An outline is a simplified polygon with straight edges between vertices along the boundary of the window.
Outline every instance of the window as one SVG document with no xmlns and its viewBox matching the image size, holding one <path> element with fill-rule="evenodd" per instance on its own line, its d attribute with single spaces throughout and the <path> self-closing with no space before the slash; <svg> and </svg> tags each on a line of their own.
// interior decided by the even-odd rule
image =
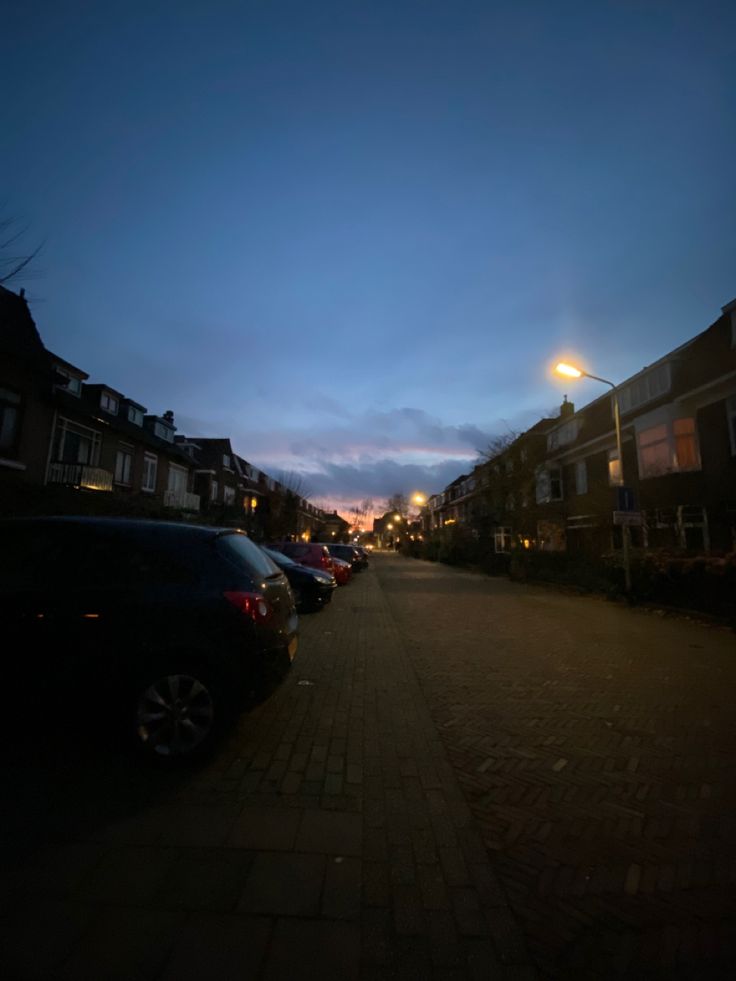
<svg viewBox="0 0 736 981">
<path fill-rule="evenodd" d="M 5 455 L 16 451 L 20 432 L 20 395 L 12 390 L 0 388 L 0 454 Z"/>
<path fill-rule="evenodd" d="M 730 441 L 731 445 L 731 454 L 736 456 L 736 395 L 727 400 L 726 405 Z"/>
<path fill-rule="evenodd" d="M 223 454 L 222 463 L 223 468 L 231 469 L 231 457 L 227 454 Z"/>
<path fill-rule="evenodd" d="M 137 426 L 142 427 L 144 418 L 144 414 L 143 411 L 133 406 L 129 406 L 127 415 L 128 421 Z"/>
<path fill-rule="evenodd" d="M 133 457 L 132 448 L 124 447 L 117 450 L 115 466 L 114 477 L 115 483 L 126 485 L 131 485 L 131 480 Z"/>
<path fill-rule="evenodd" d="M 98 466 L 101 446 L 101 435 L 95 431 L 61 418 L 57 426 L 54 439 L 53 458 L 55 462 L 89 465 L 94 467 Z"/>
<path fill-rule="evenodd" d="M 118 399 L 106 392 L 101 392 L 100 406 L 103 410 L 112 414 L 117 414 L 118 410 Z"/>
<path fill-rule="evenodd" d="M 527 462 L 528 454 L 527 448 L 523 447 L 520 450 L 519 458 L 520 456 L 520 462 L 523 464 Z"/>
<path fill-rule="evenodd" d="M 169 427 L 157 420 L 154 425 L 154 431 L 155 435 L 169 443 L 173 443 L 173 430 Z"/>
<path fill-rule="evenodd" d="M 549 452 L 573 442 L 578 436 L 580 428 L 580 420 L 576 419 L 571 419 L 548 434 L 547 441 L 547 447 Z"/>
<path fill-rule="evenodd" d="M 173 493 L 180 496 L 187 492 L 188 472 L 185 468 L 170 464 L 169 467 L 167 489 Z"/>
<path fill-rule="evenodd" d="M 548 468 L 539 467 L 536 476 L 536 503 L 547 503 L 553 501 L 562 500 L 562 478 L 561 469 L 558 465 Z"/>
<path fill-rule="evenodd" d="M 210 485 L 210 501 L 217 501 L 218 496 L 219 486 L 217 481 L 213 479 Z"/>
<path fill-rule="evenodd" d="M 54 369 L 56 374 L 62 377 L 63 381 L 56 385 L 57 388 L 61 388 L 65 391 L 77 397 L 81 397 L 81 387 L 82 381 L 80 377 L 72 375 L 69 371 L 55 364 Z"/>
<path fill-rule="evenodd" d="M 640 431 L 638 435 L 639 465 L 641 477 L 651 477 L 676 472 L 700 469 L 701 465 L 694 417 L 685 417 L 680 419 L 668 420 Z"/>
<path fill-rule="evenodd" d="M 614 486 L 622 485 L 621 468 L 617 450 L 609 451 L 608 458 L 608 467 L 609 485 Z"/>
<path fill-rule="evenodd" d="M 667 363 L 658 365 L 644 373 L 627 385 L 621 388 L 618 393 L 619 409 L 622 414 L 630 411 L 649 401 L 659 397 L 669 391 L 671 382 L 670 373 L 670 365 Z"/>
<path fill-rule="evenodd" d="M 141 486 L 141 490 L 149 492 L 155 492 L 157 479 L 157 457 L 153 454 L 145 453 L 143 463 L 143 472 Z"/>
<path fill-rule="evenodd" d="M 580 461 L 575 464 L 575 492 L 579 495 L 586 494 L 588 490 L 587 471 L 587 466 L 585 461 Z"/>
<path fill-rule="evenodd" d="M 494 532 L 494 548 L 496 553 L 508 553 L 511 549 L 511 528 L 498 526 Z"/>
<path fill-rule="evenodd" d="M 235 500 L 235 489 L 228 486 L 223 486 L 223 497 L 225 505 L 232 505 Z"/>
</svg>

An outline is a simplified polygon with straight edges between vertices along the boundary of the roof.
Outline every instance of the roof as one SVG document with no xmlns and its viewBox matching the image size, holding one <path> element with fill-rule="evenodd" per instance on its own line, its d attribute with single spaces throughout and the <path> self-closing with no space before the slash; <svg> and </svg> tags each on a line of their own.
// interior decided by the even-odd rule
<svg viewBox="0 0 736 981">
<path fill-rule="evenodd" d="M 45 355 L 46 351 L 23 294 L 19 295 L 0 285 L 0 350 L 25 358 Z"/>
</svg>

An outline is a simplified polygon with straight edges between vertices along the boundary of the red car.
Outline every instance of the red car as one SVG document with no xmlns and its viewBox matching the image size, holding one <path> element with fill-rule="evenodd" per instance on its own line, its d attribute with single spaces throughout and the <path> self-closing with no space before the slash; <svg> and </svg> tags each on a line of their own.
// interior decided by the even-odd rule
<svg viewBox="0 0 736 981">
<path fill-rule="evenodd" d="M 325 544 L 298 542 L 281 542 L 274 544 L 270 547 L 289 557 L 299 564 L 322 570 L 334 574 L 340 583 L 333 567 L 333 560 Z"/>
<path fill-rule="evenodd" d="M 352 577 L 352 569 L 350 563 L 331 555 L 331 559 L 333 564 L 333 573 L 339 586 L 343 585 L 347 585 Z"/>
</svg>

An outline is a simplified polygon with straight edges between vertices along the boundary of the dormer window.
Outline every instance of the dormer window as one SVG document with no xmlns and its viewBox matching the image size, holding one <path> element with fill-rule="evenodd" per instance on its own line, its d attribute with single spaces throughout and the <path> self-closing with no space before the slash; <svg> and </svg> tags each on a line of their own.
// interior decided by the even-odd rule
<svg viewBox="0 0 736 981">
<path fill-rule="evenodd" d="M 55 364 L 54 369 L 55 373 L 64 380 L 60 382 L 55 386 L 77 397 L 80 397 L 82 381 L 80 377 L 72 375 L 69 371 Z"/>
<path fill-rule="evenodd" d="M 133 406 L 129 406 L 127 416 L 129 422 L 139 427 L 143 426 L 144 415 L 143 411 Z"/>
<path fill-rule="evenodd" d="M 572 419 L 558 427 L 548 434 L 547 441 L 547 449 L 551 452 L 575 441 L 579 435 L 580 423 L 580 419 Z"/>
<path fill-rule="evenodd" d="M 671 375 L 669 362 L 655 366 L 644 373 L 633 381 L 622 387 L 618 393 L 619 407 L 621 414 L 629 412 L 663 395 L 669 391 L 671 384 Z"/>
<path fill-rule="evenodd" d="M 154 431 L 155 435 L 169 443 L 173 443 L 174 439 L 174 434 L 172 429 L 159 421 L 156 421 L 154 425 Z"/>
<path fill-rule="evenodd" d="M 227 454 L 223 454 L 222 463 L 223 468 L 231 469 L 231 457 Z"/>
<path fill-rule="evenodd" d="M 118 399 L 107 392 L 102 391 L 100 398 L 100 408 L 105 411 L 111 414 L 117 414 L 118 410 Z"/>
</svg>

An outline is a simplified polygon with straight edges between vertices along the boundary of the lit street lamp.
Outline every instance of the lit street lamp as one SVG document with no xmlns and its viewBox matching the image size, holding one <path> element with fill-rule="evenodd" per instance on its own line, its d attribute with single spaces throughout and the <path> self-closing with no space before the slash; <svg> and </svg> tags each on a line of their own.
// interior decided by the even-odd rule
<svg viewBox="0 0 736 981">
<path fill-rule="evenodd" d="M 618 482 L 620 486 L 624 486 L 624 470 L 618 394 L 616 386 L 609 380 L 596 376 L 565 362 L 559 362 L 554 369 L 557 374 L 574 379 L 585 377 L 598 381 L 611 387 L 612 391 L 616 440 L 618 460 Z M 623 559 L 625 583 L 625 591 L 628 595 L 631 591 L 630 551 L 629 546 L 629 529 L 627 525 L 622 525 Z"/>
</svg>

